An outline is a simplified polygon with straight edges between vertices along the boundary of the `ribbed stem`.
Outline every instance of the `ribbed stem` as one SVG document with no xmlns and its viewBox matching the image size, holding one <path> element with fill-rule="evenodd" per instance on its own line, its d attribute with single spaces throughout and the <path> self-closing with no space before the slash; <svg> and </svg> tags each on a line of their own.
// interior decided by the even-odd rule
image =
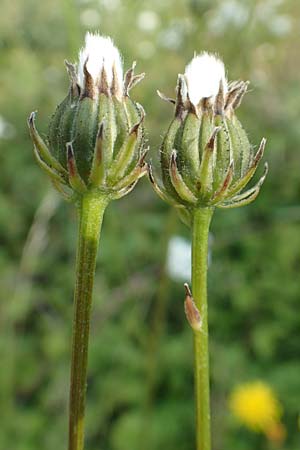
<svg viewBox="0 0 300 450">
<path fill-rule="evenodd" d="M 108 202 L 107 197 L 102 197 L 89 192 L 82 197 L 79 212 L 80 221 L 79 226 L 76 268 L 76 280 L 74 298 L 74 314 L 72 348 L 71 375 L 69 412 L 69 450 L 83 450 L 84 446 L 84 426 L 88 352 L 90 320 L 93 287 L 97 254 L 103 215 Z"/>
<path fill-rule="evenodd" d="M 194 369 L 195 387 L 196 409 L 196 450 L 211 450 L 210 417 L 210 399 L 209 376 L 208 320 L 207 305 L 207 269 L 209 228 L 213 210 L 212 208 L 199 208 L 194 210 L 193 214 L 192 235 L 192 292 L 195 303 L 200 313 L 202 322 L 202 326 L 200 331 L 194 331 Z"/>
</svg>

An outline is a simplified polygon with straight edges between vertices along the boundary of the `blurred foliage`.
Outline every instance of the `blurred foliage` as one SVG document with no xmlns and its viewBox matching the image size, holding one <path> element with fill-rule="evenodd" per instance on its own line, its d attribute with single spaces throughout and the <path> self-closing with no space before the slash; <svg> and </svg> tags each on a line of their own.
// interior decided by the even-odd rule
<svg viewBox="0 0 300 450">
<path fill-rule="evenodd" d="M 300 3 L 296 0 L 151 0 L 47 0 L 40 2 L 33 0 L 2 0 L 0 22 L 0 174 L 0 267 L 1 281 L 0 304 L 0 407 L 1 413 L 0 450 L 66 449 L 72 296 L 77 222 L 75 209 L 58 199 L 34 161 L 25 119 L 31 110 L 38 108 L 37 126 L 44 129 L 55 106 L 64 96 L 68 81 L 63 65 L 64 58 L 74 60 L 86 30 L 97 29 L 112 36 L 123 53 L 126 68 L 137 59 L 139 71 L 147 71 L 147 77 L 131 94 L 146 107 L 148 135 L 153 160 L 158 152 L 159 141 L 172 116 L 172 109 L 155 95 L 156 88 L 172 97 L 178 75 L 196 51 L 207 50 L 219 53 L 224 59 L 230 79 L 251 79 L 251 89 L 238 113 L 255 146 L 264 135 L 268 139 L 267 150 L 270 172 L 259 198 L 253 205 L 237 210 L 216 213 L 213 222 L 212 262 L 209 277 L 213 426 L 214 449 L 263 450 L 270 448 L 264 437 L 239 428 L 230 415 L 228 404 L 229 391 L 238 383 L 259 378 L 272 385 L 284 408 L 283 421 L 287 429 L 287 440 L 281 450 L 299 449 L 300 357 L 299 323 L 300 219 L 300 126 L 300 74 L 299 41 Z M 89 367 L 87 430 L 87 450 L 192 450 L 194 446 L 194 419 L 191 333 L 183 316 L 183 284 L 169 279 L 165 267 L 166 244 L 173 233 L 188 237 L 188 231 L 155 195 L 145 179 L 131 195 L 109 206 L 105 219 L 97 266 Z"/>
</svg>

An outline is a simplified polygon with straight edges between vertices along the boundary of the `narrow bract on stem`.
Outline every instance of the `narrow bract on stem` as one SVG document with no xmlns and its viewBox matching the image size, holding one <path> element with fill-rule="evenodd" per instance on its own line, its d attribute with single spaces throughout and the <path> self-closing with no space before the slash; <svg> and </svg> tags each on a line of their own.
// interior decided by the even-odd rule
<svg viewBox="0 0 300 450">
<path fill-rule="evenodd" d="M 201 316 L 199 311 L 195 304 L 191 291 L 188 284 L 186 282 L 184 285 L 186 293 L 185 302 L 184 301 L 184 306 L 186 317 L 192 329 L 200 331 L 202 325 Z"/>
<path fill-rule="evenodd" d="M 262 139 L 257 152 L 253 147 L 236 115 L 236 111 L 247 91 L 248 81 L 228 82 L 223 62 L 214 55 L 205 52 L 195 56 L 186 68 L 184 74 L 179 74 L 176 91 L 176 98 L 172 99 L 158 91 L 159 96 L 175 106 L 174 117 L 163 139 L 160 150 L 161 179 L 153 175 L 153 169 L 149 167 L 149 178 L 155 190 L 161 198 L 176 208 L 182 221 L 191 227 L 192 245 L 192 290 L 186 285 L 185 312 L 194 336 L 194 363 L 196 418 L 196 450 L 211 450 L 210 418 L 209 369 L 207 278 L 208 237 L 211 220 L 215 208 L 234 208 L 249 204 L 256 198 L 265 179 L 268 169 L 267 163 L 261 177 L 253 187 L 244 190 L 254 175 L 263 156 L 266 140 Z"/>
<path fill-rule="evenodd" d="M 74 301 L 74 310 L 69 415 L 69 450 L 84 450 L 85 395 L 86 391 L 89 333 L 94 278 L 99 240 L 104 213 L 110 200 L 121 198 L 132 190 L 140 178 L 147 173 L 148 167 L 145 161 L 144 134 L 144 109 L 130 98 L 129 92 L 145 75 L 134 75 L 135 62 L 123 78 L 123 68 L 121 55 L 110 38 L 95 34 L 87 33 L 84 47 L 80 50 L 78 66 L 65 61 L 70 81 L 70 86 L 66 97 L 57 107 L 49 124 L 47 140 L 43 140 L 35 127 L 35 113 L 30 114 L 28 124 L 34 147 L 34 155 L 39 165 L 50 178 L 54 186 L 66 199 L 75 202 L 79 213 L 79 224 Z"/>
</svg>

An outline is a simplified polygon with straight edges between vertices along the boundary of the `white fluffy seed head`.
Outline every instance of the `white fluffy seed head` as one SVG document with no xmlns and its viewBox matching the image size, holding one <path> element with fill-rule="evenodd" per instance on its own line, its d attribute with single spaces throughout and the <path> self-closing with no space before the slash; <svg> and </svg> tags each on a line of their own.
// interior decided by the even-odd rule
<svg viewBox="0 0 300 450">
<path fill-rule="evenodd" d="M 189 64 L 185 67 L 185 76 L 189 97 L 191 101 L 194 105 L 198 105 L 199 101 L 203 98 L 213 97 L 216 96 L 219 90 L 221 79 L 223 83 L 224 92 L 227 93 L 227 82 L 225 74 L 225 68 L 223 62 L 214 55 L 204 52 L 199 55 L 196 55 Z"/>
<path fill-rule="evenodd" d="M 102 36 L 97 33 L 93 34 L 88 32 L 85 37 L 85 46 L 80 50 L 79 54 L 78 77 L 78 83 L 82 89 L 84 86 L 84 65 L 87 61 L 87 69 L 95 83 L 99 80 L 103 66 L 104 67 L 106 74 L 109 86 L 111 86 L 113 75 L 113 66 L 115 69 L 119 84 L 122 85 L 123 75 L 122 60 L 119 51 L 115 46 L 111 38 Z"/>
</svg>

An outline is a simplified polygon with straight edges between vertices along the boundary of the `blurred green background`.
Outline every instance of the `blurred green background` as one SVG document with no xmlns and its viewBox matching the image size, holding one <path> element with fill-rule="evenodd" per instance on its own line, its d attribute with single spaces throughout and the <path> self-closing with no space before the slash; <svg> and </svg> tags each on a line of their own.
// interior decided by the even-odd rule
<svg viewBox="0 0 300 450">
<path fill-rule="evenodd" d="M 146 123 L 152 159 L 157 153 L 160 140 L 173 114 L 172 107 L 157 97 L 156 88 L 173 97 L 177 76 L 196 51 L 207 50 L 219 53 L 226 63 L 229 79 L 250 79 L 251 87 L 238 113 L 255 146 L 265 135 L 270 173 L 258 199 L 251 206 L 231 211 L 217 211 L 213 219 L 209 284 L 214 450 L 236 450 L 299 449 L 300 437 L 298 423 L 300 408 L 300 320 L 299 308 L 300 286 L 300 57 L 300 4 L 298 0 L 43 0 L 2 0 L 0 19 L 0 240 L 0 418 L 0 450 L 66 449 L 67 443 L 67 413 L 75 249 L 77 225 L 75 208 L 60 200 L 35 162 L 25 120 L 32 110 L 38 110 L 37 127 L 46 133 L 49 117 L 67 92 L 68 80 L 62 61 L 66 58 L 74 62 L 86 30 L 96 30 L 111 35 L 124 54 L 125 67 L 138 60 L 137 70 L 147 72 L 145 80 L 133 90 L 132 96 L 146 107 Z M 89 366 L 86 448 L 90 450 L 190 450 L 194 449 L 194 419 L 191 333 L 183 313 L 183 280 L 169 277 L 166 265 L 168 242 L 173 235 L 189 239 L 189 232 L 170 209 L 154 195 L 146 179 L 129 196 L 110 205 L 105 218 L 96 274 Z M 260 378 L 274 389 L 283 407 L 283 422 L 287 430 L 286 443 L 274 447 L 263 437 L 240 427 L 229 412 L 228 395 L 238 383 Z"/>
</svg>

